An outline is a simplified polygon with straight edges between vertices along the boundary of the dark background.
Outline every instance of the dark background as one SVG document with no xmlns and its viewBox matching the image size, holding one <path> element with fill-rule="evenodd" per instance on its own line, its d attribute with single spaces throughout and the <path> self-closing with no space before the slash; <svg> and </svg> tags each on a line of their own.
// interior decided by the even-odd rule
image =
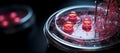
<svg viewBox="0 0 120 53">
<path fill-rule="evenodd" d="M 49 50 L 47 49 L 48 45 L 47 45 L 45 36 L 43 34 L 43 30 L 42 32 L 43 26 L 48 17 L 53 13 L 58 10 L 62 8 L 63 4 L 63 3 L 67 3 L 69 1 L 57 0 L 0 0 L 0 8 L 7 6 L 16 5 L 26 5 L 31 7 L 36 17 L 35 18 L 36 20 L 34 25 L 28 28 L 13 34 L 2 34 L 4 33 L 0 32 L 1 34 L 0 40 L 1 39 L 0 43 L 1 41 L 0 45 L 1 43 L 0 50 L 1 48 L 0 53 L 9 53 L 7 52 L 12 53 L 51 53 L 47 51 Z"/>
<path fill-rule="evenodd" d="M 57 52 L 62 53 L 64 52 L 57 50 L 53 50 L 56 49 L 54 46 L 49 46 L 48 48 L 48 44 L 47 46 L 45 35 L 44 37 L 42 29 L 44 24 L 48 17 L 56 11 L 61 9 L 65 7 L 67 7 L 73 5 L 83 4 L 84 1 L 88 1 L 89 1 L 87 4 L 91 4 L 90 2 L 93 1 L 93 0 L 90 1 L 90 0 L 84 0 L 83 2 L 83 0 L 0 0 L 0 8 L 5 7 L 3 6 L 16 5 L 26 5 L 30 6 L 33 10 L 36 17 L 36 19 L 35 17 L 36 21 L 33 27 L 31 27 L 25 30 L 21 31 L 17 33 L 4 35 L 0 35 L 1 41 L 0 41 L 1 43 L 0 44 L 2 44 L 0 47 L 0 53 L 9 53 L 7 52 L 12 53 L 59 53 Z"/>
</svg>

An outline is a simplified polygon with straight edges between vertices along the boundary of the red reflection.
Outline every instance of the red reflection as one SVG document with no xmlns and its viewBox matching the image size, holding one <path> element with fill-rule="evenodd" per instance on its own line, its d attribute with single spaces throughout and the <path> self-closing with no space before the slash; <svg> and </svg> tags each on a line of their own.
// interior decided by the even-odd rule
<svg viewBox="0 0 120 53">
<path fill-rule="evenodd" d="M 17 17 L 17 13 L 15 12 L 11 12 L 10 15 L 11 18 L 13 18 Z"/>
<path fill-rule="evenodd" d="M 16 17 L 15 19 L 14 17 L 14 21 L 15 23 L 19 23 L 20 22 L 20 18 L 19 17 Z"/>
<path fill-rule="evenodd" d="M 0 15 L 0 22 L 4 20 L 6 18 L 2 15 Z"/>
<path fill-rule="evenodd" d="M 7 27 L 9 25 L 8 21 L 3 21 L 2 24 L 3 27 Z"/>
</svg>

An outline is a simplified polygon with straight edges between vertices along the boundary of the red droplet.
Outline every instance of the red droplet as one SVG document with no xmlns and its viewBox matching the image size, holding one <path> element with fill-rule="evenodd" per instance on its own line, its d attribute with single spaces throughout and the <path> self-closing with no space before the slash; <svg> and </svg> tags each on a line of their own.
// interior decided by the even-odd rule
<svg viewBox="0 0 120 53">
<path fill-rule="evenodd" d="M 0 22 L 4 20 L 5 19 L 3 15 L 0 15 Z"/>
<path fill-rule="evenodd" d="M 11 12 L 10 15 L 11 18 L 13 18 L 17 17 L 17 13 L 15 12 Z"/>
<path fill-rule="evenodd" d="M 3 27 L 7 27 L 9 25 L 8 21 L 3 21 L 2 24 Z"/>
<path fill-rule="evenodd" d="M 15 17 L 17 18 L 14 18 L 14 23 L 19 23 L 20 22 L 20 18 L 19 17 Z"/>
</svg>

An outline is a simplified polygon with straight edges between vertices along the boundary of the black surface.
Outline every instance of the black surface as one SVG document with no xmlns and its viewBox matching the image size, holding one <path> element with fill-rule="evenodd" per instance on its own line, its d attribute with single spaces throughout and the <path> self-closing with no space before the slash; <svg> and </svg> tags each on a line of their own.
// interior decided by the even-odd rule
<svg viewBox="0 0 120 53">
<path fill-rule="evenodd" d="M 89 52 L 87 51 L 75 52 L 65 52 L 61 50 L 60 50 L 54 46 L 50 44 L 50 45 L 47 49 L 47 53 L 120 53 L 119 49 L 120 51 L 119 47 L 114 48 L 106 50 L 100 51 L 93 51 Z M 116 46 L 118 46 L 117 44 Z"/>
</svg>

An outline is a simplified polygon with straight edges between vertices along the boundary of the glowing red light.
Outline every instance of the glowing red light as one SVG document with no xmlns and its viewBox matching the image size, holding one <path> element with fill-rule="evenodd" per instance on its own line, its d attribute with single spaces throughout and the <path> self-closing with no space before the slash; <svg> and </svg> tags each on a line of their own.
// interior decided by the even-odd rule
<svg viewBox="0 0 120 53">
<path fill-rule="evenodd" d="M 16 17 L 15 19 L 14 17 L 14 21 L 15 23 L 19 23 L 20 22 L 20 18 L 19 17 Z"/>
<path fill-rule="evenodd" d="M 71 13 L 67 16 L 72 17 L 76 17 L 78 15 L 75 13 Z"/>
<path fill-rule="evenodd" d="M 74 23 L 76 23 L 77 19 L 77 14 L 75 13 L 72 13 L 68 14 L 68 20 Z"/>
<path fill-rule="evenodd" d="M 83 30 L 87 31 L 88 33 L 91 29 L 91 25 L 92 23 L 91 19 L 86 18 L 84 19 L 82 24 L 84 24 L 82 26 Z"/>
<path fill-rule="evenodd" d="M 8 21 L 3 21 L 2 24 L 3 27 L 7 27 L 9 25 Z"/>
<path fill-rule="evenodd" d="M 5 19 L 3 15 L 0 15 L 0 22 L 4 20 Z"/>
<path fill-rule="evenodd" d="M 65 22 L 67 23 L 64 23 L 63 27 L 63 31 L 70 34 L 75 30 L 73 28 L 74 24 L 70 22 Z"/>
<path fill-rule="evenodd" d="M 15 12 L 11 12 L 10 15 L 11 18 L 13 18 L 17 17 L 17 13 Z"/>
</svg>

